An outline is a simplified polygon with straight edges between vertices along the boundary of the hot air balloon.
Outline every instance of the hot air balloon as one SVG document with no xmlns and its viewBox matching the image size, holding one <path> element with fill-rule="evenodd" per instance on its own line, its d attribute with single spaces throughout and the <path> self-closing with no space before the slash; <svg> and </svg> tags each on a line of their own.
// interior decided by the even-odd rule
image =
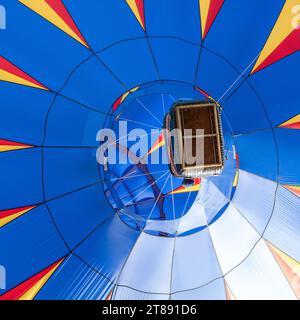
<svg viewBox="0 0 300 320">
<path fill-rule="evenodd" d="M 87 0 L 83 1 L 59 0 L 15 1 L 1 0 L 1 7 L 6 14 L 6 27 L 0 33 L 0 300 L 46 300 L 193 299 L 197 300 L 300 299 L 300 104 L 299 95 L 300 35 L 300 8 L 297 0 Z M 188 183 L 171 173 L 168 164 L 150 160 L 165 157 L 168 144 L 161 132 L 166 114 L 178 101 L 186 103 L 205 101 L 218 107 L 223 135 L 224 167 L 220 174 L 196 177 Z M 110 129 L 119 137 L 115 145 L 119 157 L 128 156 L 134 161 L 99 164 L 96 158 L 101 143 L 97 138 L 100 129 Z M 136 129 L 146 133 L 150 145 L 134 154 L 128 151 L 136 141 L 133 135 L 124 146 L 121 124 L 126 125 L 128 132 Z"/>
</svg>

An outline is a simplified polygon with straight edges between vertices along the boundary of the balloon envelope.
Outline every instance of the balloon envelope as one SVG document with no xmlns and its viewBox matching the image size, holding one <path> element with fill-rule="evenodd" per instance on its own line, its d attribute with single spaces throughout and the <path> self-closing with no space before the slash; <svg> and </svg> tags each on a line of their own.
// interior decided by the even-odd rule
<svg viewBox="0 0 300 320">
<path fill-rule="evenodd" d="M 296 299 L 300 297 L 300 181 L 299 150 L 300 126 L 299 77 L 300 48 L 299 9 L 297 0 L 259 1 L 189 0 L 55 1 L 3 0 L 0 15 L 0 144 L 0 299 L 252 299 Z M 189 185 L 170 174 L 168 164 L 160 159 L 166 157 L 166 143 L 161 131 L 166 113 L 178 101 L 204 101 L 214 101 L 220 108 L 223 133 L 225 167 L 221 175 L 196 179 Z M 99 129 L 112 129 L 118 138 L 116 163 L 108 162 L 106 168 L 97 161 Z M 128 131 L 139 130 L 146 134 L 147 147 L 138 151 L 139 164 L 129 161 L 121 163 L 120 159 L 135 147 L 134 135 L 124 144 L 122 133 L 124 122 Z"/>
</svg>

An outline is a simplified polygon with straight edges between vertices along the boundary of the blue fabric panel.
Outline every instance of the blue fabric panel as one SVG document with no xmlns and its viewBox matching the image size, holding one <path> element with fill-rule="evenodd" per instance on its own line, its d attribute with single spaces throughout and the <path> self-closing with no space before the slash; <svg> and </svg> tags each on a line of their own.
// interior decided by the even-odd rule
<svg viewBox="0 0 300 320">
<path fill-rule="evenodd" d="M 43 201 L 42 172 L 42 152 L 40 148 L 31 148 L 22 150 L 0 153 L 0 178 L 1 192 L 0 203 L 1 209 L 10 209 L 40 203 Z"/>
<path fill-rule="evenodd" d="M 47 200 L 48 200 L 53 198 L 100 181 L 100 177 L 99 176 L 98 167 L 95 156 L 95 150 L 90 148 L 44 148 L 43 152 L 44 154 L 44 162 L 43 171 L 45 194 Z"/>
<path fill-rule="evenodd" d="M 113 212 L 103 193 L 102 186 L 103 185 L 100 184 L 92 186 L 70 194 L 47 203 L 49 210 L 50 210 L 54 220 L 64 239 L 72 249 L 98 226 L 106 220 Z"/>
</svg>

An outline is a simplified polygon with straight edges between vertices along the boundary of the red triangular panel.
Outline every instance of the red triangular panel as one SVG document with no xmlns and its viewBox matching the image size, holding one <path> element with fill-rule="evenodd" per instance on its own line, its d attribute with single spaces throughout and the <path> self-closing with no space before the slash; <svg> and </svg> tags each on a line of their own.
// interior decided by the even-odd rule
<svg viewBox="0 0 300 320">
<path fill-rule="evenodd" d="M 207 18 L 205 27 L 204 32 L 203 38 L 205 38 L 211 27 L 215 19 L 221 8 L 224 3 L 224 0 L 211 0 Z"/>
<path fill-rule="evenodd" d="M 49 273 L 60 264 L 63 260 L 64 259 L 62 259 L 57 262 L 56 262 L 37 274 L 27 280 L 4 294 L 0 296 L 0 300 L 17 300 L 19 299 L 36 284 L 40 280 Z"/>
<path fill-rule="evenodd" d="M 282 42 L 280 44 L 259 66 L 255 69 L 252 72 L 252 74 L 259 71 L 284 58 L 300 50 L 300 30 L 295 30 Z"/>
<path fill-rule="evenodd" d="M 45 0 L 48 4 L 48 5 L 52 7 L 54 11 L 58 14 L 73 31 L 81 40 L 86 46 L 87 47 L 89 47 L 87 43 L 79 30 L 71 16 L 62 2 L 62 0 Z"/>
<path fill-rule="evenodd" d="M 0 56 L 0 70 L 2 70 L 7 73 L 6 74 L 1 76 L 1 73 L 0 76 L 0 80 L 5 81 L 14 82 L 25 85 L 29 86 L 33 86 L 46 90 L 48 90 L 45 86 L 40 83 L 10 62 L 4 58 L 5 57 Z M 11 75 L 15 76 L 15 80 L 19 79 L 19 81 L 15 81 L 8 76 Z"/>
</svg>

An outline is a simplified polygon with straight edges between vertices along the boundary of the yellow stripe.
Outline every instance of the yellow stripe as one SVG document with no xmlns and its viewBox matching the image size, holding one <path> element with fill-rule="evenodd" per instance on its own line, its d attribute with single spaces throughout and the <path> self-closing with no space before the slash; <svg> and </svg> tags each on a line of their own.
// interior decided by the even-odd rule
<svg viewBox="0 0 300 320">
<path fill-rule="evenodd" d="M 127 98 L 129 94 L 134 92 L 138 90 L 139 88 L 139 86 L 136 87 L 130 90 L 123 94 L 121 101 L 121 103 Z"/>
<path fill-rule="evenodd" d="M 293 27 L 291 22 L 293 17 L 292 9 L 295 5 L 299 4 L 299 0 L 287 0 L 281 12 L 272 32 L 271 33 L 258 59 L 252 71 L 259 67 L 261 63 L 263 63 L 282 42 L 284 40 L 294 31 Z"/>
<path fill-rule="evenodd" d="M 19 2 L 20 2 L 35 12 L 40 15 L 53 24 L 70 36 L 85 46 L 88 47 L 85 42 L 81 40 L 81 39 L 64 21 L 44 0 L 37 1 L 35 0 L 19 0 Z"/>
<path fill-rule="evenodd" d="M 300 191 L 300 186 L 289 186 L 290 188 L 295 190 Z"/>
<path fill-rule="evenodd" d="M 132 89 L 128 91 L 131 93 L 132 93 L 138 90 L 139 88 L 139 86 L 135 87 Z"/>
<path fill-rule="evenodd" d="M 4 70 L 0 69 L 0 80 L 3 81 L 14 83 L 26 86 L 28 86 L 41 89 L 46 90 L 46 88 L 42 86 L 36 84 L 26 80 L 20 77 L 8 72 Z"/>
<path fill-rule="evenodd" d="M 281 257 L 285 262 L 295 273 L 296 274 L 300 277 L 300 263 L 293 258 L 288 255 L 282 251 L 275 247 L 269 243 L 268 242 L 269 247 Z"/>
<path fill-rule="evenodd" d="M 204 35 L 207 19 L 210 5 L 211 0 L 199 0 L 200 11 L 201 19 L 202 33 L 202 37 L 203 39 Z"/>
<path fill-rule="evenodd" d="M 291 191 L 300 192 L 300 186 L 288 185 L 285 186 Z"/>
<path fill-rule="evenodd" d="M 10 151 L 17 150 L 32 148 L 32 146 L 0 146 L 0 152 Z"/>
<path fill-rule="evenodd" d="M 233 186 L 234 187 L 236 187 L 238 182 L 239 175 L 239 171 L 237 171 L 234 179 Z"/>
<path fill-rule="evenodd" d="M 124 94 L 123 95 L 121 101 L 121 103 L 126 99 L 130 92 L 129 91 Z"/>
<path fill-rule="evenodd" d="M 179 190 L 176 191 L 176 190 L 169 193 L 170 195 L 174 194 L 178 194 L 183 193 L 192 192 L 199 191 L 200 189 L 200 185 L 201 184 L 190 187 Z"/>
<path fill-rule="evenodd" d="M 279 127 L 284 126 L 290 125 L 295 123 L 300 122 L 300 114 L 298 114 L 298 115 L 285 122 L 280 125 L 281 126 Z"/>
<path fill-rule="evenodd" d="M 165 145 L 165 140 L 162 141 L 147 153 L 147 155 L 151 154 L 152 153 L 160 148 Z"/>
<path fill-rule="evenodd" d="M 135 0 L 126 0 L 127 3 L 133 12 L 135 16 L 139 22 L 143 29 L 144 29 L 144 27 L 143 22 L 139 13 L 139 11 L 136 3 Z"/>
<path fill-rule="evenodd" d="M 0 219 L 0 228 L 4 226 L 10 222 L 24 214 L 33 209 L 34 208 L 30 208 L 25 210 L 24 210 L 9 216 L 4 218 Z"/>
<path fill-rule="evenodd" d="M 49 279 L 52 275 L 57 269 L 63 261 L 62 261 L 44 276 L 30 289 L 17 300 L 33 300 L 34 298 L 45 284 Z"/>
</svg>

